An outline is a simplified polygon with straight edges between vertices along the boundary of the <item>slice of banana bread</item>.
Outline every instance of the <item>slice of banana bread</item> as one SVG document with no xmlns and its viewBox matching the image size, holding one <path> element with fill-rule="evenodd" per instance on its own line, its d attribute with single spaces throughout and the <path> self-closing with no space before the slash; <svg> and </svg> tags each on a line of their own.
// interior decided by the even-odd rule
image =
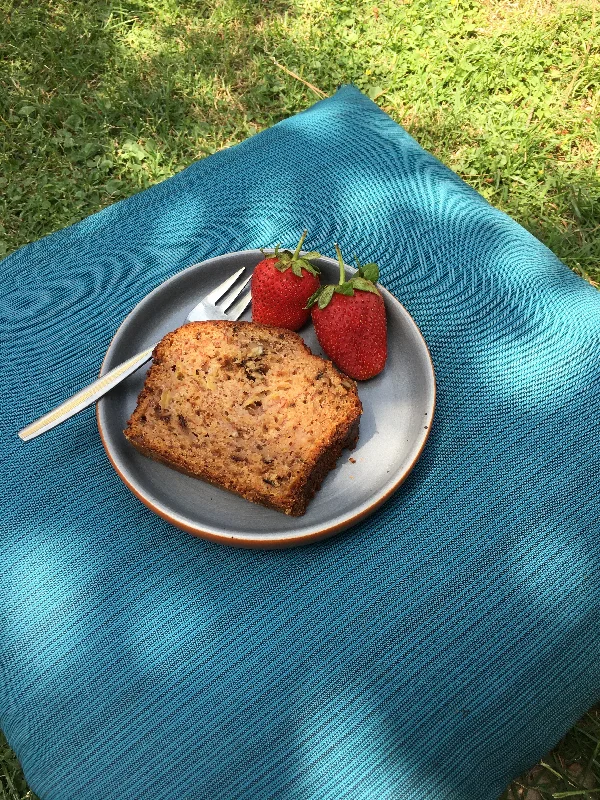
<svg viewBox="0 0 600 800">
<path fill-rule="evenodd" d="M 237 493 L 248 500 L 300 517 L 329 471 L 334 468 L 343 448 L 355 447 L 362 408 L 354 381 L 340 374 L 330 362 L 312 354 L 299 335 L 288 330 L 246 322 L 214 321 L 190 323 L 165 336 L 155 349 L 151 369 L 124 434 L 141 453 L 185 473 Z"/>
</svg>

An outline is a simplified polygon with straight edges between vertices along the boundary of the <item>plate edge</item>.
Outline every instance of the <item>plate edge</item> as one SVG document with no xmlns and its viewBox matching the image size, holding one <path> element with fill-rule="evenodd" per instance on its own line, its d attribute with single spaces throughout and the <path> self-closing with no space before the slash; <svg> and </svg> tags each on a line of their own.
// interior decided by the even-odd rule
<svg viewBox="0 0 600 800">
<path fill-rule="evenodd" d="M 432 380 L 432 392 L 431 403 L 428 409 L 429 422 L 426 433 L 417 452 L 396 483 L 383 495 L 355 515 L 335 525 L 312 532 L 298 535 L 267 540 L 251 536 L 227 535 L 195 526 L 170 514 L 154 504 L 135 487 L 118 466 L 111 453 L 106 440 L 101 418 L 101 409 L 102 397 L 96 404 L 96 422 L 103 447 L 111 465 L 119 477 L 136 498 L 152 511 L 170 524 L 195 536 L 215 542 L 241 548 L 258 549 L 284 549 L 308 544 L 328 538 L 353 526 L 374 512 L 390 498 L 405 481 L 418 461 L 429 439 L 436 408 L 437 388 L 434 364 L 427 344 L 419 327 L 403 304 L 384 286 L 380 285 L 388 298 L 399 306 L 411 322 L 418 335 L 427 357 Z M 141 303 L 163 288 L 169 283 L 178 279 L 188 271 L 203 267 L 211 262 L 223 259 L 243 253 L 263 257 L 262 251 L 253 249 L 242 251 L 234 251 L 193 264 L 179 271 L 157 286 L 141 299 L 122 321 L 110 341 L 100 367 L 99 376 L 103 374 L 115 339 L 123 326 Z M 322 255 L 320 259 L 326 261 L 331 265 L 337 266 L 337 260 Z M 356 272 L 350 265 L 346 265 L 349 271 Z"/>
</svg>

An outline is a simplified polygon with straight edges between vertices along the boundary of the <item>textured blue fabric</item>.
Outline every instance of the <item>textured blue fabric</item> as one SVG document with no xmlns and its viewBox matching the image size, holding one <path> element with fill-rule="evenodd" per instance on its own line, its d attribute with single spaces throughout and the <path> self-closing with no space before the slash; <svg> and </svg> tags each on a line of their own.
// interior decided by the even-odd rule
<svg viewBox="0 0 600 800">
<path fill-rule="evenodd" d="M 282 798 L 286 800 L 410 799 L 494 800 L 512 777 L 548 751 L 584 710 L 600 698 L 600 557 L 598 476 L 600 296 L 511 219 L 494 209 L 353 87 L 346 87 L 306 111 L 58 234 L 23 248 L 2 263 L 2 566 L 0 580 L 0 722 L 34 790 L 45 800 Z M 383 282 L 410 310 L 430 346 L 438 381 L 437 412 L 429 442 L 409 481 L 369 520 L 329 541 L 289 551 L 243 551 L 208 543 L 169 526 L 138 502 L 114 474 L 102 448 L 91 410 L 28 445 L 18 441 L 15 431 L 89 381 L 122 317 L 152 288 L 191 263 L 228 251 L 296 241 L 306 226 L 311 246 L 333 256 L 333 242 L 381 265 Z"/>
</svg>

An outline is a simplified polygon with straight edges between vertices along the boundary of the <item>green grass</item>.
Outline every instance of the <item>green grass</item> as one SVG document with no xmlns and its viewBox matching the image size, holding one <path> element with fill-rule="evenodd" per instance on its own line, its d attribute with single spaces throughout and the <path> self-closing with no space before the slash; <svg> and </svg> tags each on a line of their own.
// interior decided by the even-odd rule
<svg viewBox="0 0 600 800">
<path fill-rule="evenodd" d="M 0 0 L 0 256 L 174 174 L 199 158 L 237 142 L 312 103 L 318 96 L 306 83 L 329 95 L 340 83 L 355 82 L 420 141 L 492 202 L 525 226 L 584 278 L 600 284 L 600 4 L 594 0 L 572 4 L 549 0 L 471 2 L 467 0 L 207 0 L 124 0 L 120 3 L 97 0 Z M 555 792 L 597 790 L 571 797 L 600 797 L 600 723 L 597 712 L 584 719 L 543 763 L 512 786 L 510 798 L 547 799 Z M 30 797 L 8 748 L 0 740 L 0 799 Z M 536 790 L 518 787 L 539 784 Z"/>
<path fill-rule="evenodd" d="M 13 752 L 9 747 L 3 734 L 0 731 L 0 800 L 36 800 L 36 796 L 29 790 L 19 764 Z"/>
<path fill-rule="evenodd" d="M 518 3 L 421 0 L 411 2 L 360 0 L 196 0 L 125 0 L 119 4 L 89 0 L 4 2 L 1 21 L 0 152 L 0 251 L 5 253 L 175 173 L 200 157 L 234 143 L 313 102 L 317 95 L 273 63 L 273 59 L 328 94 L 343 82 L 355 82 L 431 150 L 488 198 L 534 233 L 581 275 L 600 280 L 600 16 L 594 3 L 571 5 L 541 0 Z"/>
</svg>

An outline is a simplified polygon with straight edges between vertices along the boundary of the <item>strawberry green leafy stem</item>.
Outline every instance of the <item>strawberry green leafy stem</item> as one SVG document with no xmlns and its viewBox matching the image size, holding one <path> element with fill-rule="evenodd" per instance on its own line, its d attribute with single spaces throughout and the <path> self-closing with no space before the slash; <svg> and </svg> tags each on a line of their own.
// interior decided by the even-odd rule
<svg viewBox="0 0 600 800">
<path fill-rule="evenodd" d="M 313 251 L 306 253 L 300 258 L 300 250 L 308 233 L 305 229 L 294 252 L 287 250 L 280 251 L 280 244 L 276 245 L 275 249 L 273 254 L 266 254 L 261 248 L 261 252 L 269 258 L 273 257 L 276 259 L 274 266 L 278 271 L 283 272 L 290 268 L 295 276 L 302 277 L 302 268 L 316 277 L 320 274 L 318 268 L 311 264 L 310 259 L 320 258 L 320 253 Z"/>
<path fill-rule="evenodd" d="M 355 259 L 358 268 L 357 272 L 350 280 L 346 281 L 344 264 L 340 248 L 336 242 L 335 247 L 340 270 L 340 279 L 338 285 L 328 285 L 321 287 L 308 299 L 306 308 L 310 308 L 317 302 L 319 309 L 324 309 L 330 302 L 334 294 L 337 293 L 353 297 L 355 290 L 367 291 L 379 295 L 379 291 L 375 285 L 379 277 L 379 270 L 377 264 L 372 262 L 362 266 L 355 254 Z"/>
</svg>

